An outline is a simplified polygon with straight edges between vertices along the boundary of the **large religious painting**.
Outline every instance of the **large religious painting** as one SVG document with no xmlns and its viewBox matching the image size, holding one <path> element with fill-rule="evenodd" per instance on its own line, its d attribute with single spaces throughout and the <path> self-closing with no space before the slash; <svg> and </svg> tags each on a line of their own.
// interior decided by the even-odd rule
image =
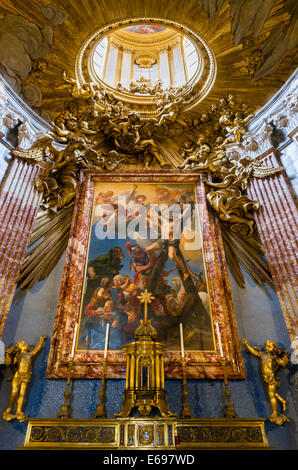
<svg viewBox="0 0 298 470">
<path fill-rule="evenodd" d="M 148 317 L 157 332 L 157 340 L 167 346 L 166 367 L 166 378 L 177 378 L 181 376 L 181 326 L 183 333 L 183 343 L 188 365 L 188 377 L 221 377 L 223 354 L 230 367 L 230 375 L 239 378 L 243 376 L 243 369 L 218 224 L 208 212 L 201 176 L 187 172 L 165 171 L 147 172 L 137 171 L 130 175 L 119 172 L 101 175 L 83 172 L 73 217 L 73 221 L 48 366 L 48 377 L 60 377 L 65 375 L 71 351 L 74 351 L 73 375 L 77 377 L 93 378 L 99 376 L 105 347 L 107 345 L 108 377 L 120 378 L 125 376 L 125 358 L 122 346 L 135 340 L 134 333 L 144 315 L 144 304 L 140 302 L 140 295 L 146 290 L 154 297 L 148 308 Z"/>
<path fill-rule="evenodd" d="M 171 183 L 148 183 L 96 182 L 94 188 L 94 207 L 90 231 L 90 237 L 80 316 L 79 340 L 77 346 L 78 350 L 104 350 L 106 323 L 110 324 L 109 349 L 120 351 L 123 345 L 134 340 L 135 329 L 139 326 L 142 315 L 142 306 L 138 298 L 146 288 L 154 297 L 151 304 L 149 317 L 158 335 L 158 340 L 166 344 L 168 350 L 178 350 L 180 344 L 179 323 L 184 323 L 184 346 L 190 350 L 213 350 L 214 346 L 210 316 L 209 300 L 204 265 L 198 213 L 195 203 L 196 197 L 195 184 Z"/>
</svg>

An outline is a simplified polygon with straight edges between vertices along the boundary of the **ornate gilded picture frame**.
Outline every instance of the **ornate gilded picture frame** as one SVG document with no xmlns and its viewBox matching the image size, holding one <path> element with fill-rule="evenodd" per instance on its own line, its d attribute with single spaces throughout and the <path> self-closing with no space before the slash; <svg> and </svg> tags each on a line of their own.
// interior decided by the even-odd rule
<svg viewBox="0 0 298 470">
<path fill-rule="evenodd" d="M 122 349 L 123 345 L 134 340 L 134 331 L 142 317 L 142 307 L 137 298 L 147 288 L 154 298 L 149 311 L 149 317 L 157 331 L 159 341 L 166 345 L 165 376 L 169 379 L 181 378 L 181 323 L 183 333 L 187 378 L 223 379 L 223 358 L 230 378 L 241 379 L 245 376 L 220 228 L 218 217 L 207 208 L 206 189 L 203 180 L 208 174 L 181 170 L 151 170 L 119 171 L 100 173 L 82 170 L 75 204 L 59 299 L 52 338 L 47 370 L 47 378 L 66 378 L 68 371 L 68 364 L 73 354 L 72 377 L 97 379 L 101 374 L 106 336 L 106 326 L 109 322 L 109 340 L 107 358 L 107 378 L 125 378 L 126 359 Z M 172 231 L 174 219 L 185 222 L 178 234 Z M 163 225 L 164 209 L 168 217 L 168 224 Z"/>
</svg>

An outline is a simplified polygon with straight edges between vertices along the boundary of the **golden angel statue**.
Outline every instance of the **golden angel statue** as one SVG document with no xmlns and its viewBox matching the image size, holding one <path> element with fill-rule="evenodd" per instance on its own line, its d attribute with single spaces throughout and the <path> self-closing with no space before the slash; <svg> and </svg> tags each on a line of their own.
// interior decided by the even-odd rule
<svg viewBox="0 0 298 470">
<path fill-rule="evenodd" d="M 272 413 L 268 419 L 275 424 L 281 425 L 285 422 L 289 422 L 291 420 L 285 415 L 278 412 L 278 402 L 280 402 L 282 407 L 282 411 L 286 412 L 286 400 L 281 397 L 277 392 L 277 390 L 280 386 L 280 379 L 275 376 L 281 367 L 285 368 L 290 359 L 290 354 L 286 351 L 278 346 L 274 341 L 268 340 L 265 343 L 265 347 L 263 352 L 260 347 L 254 347 L 250 346 L 245 338 L 243 338 L 242 343 L 248 352 L 261 359 L 261 370 L 264 382 L 265 382 L 272 409 Z"/>
<path fill-rule="evenodd" d="M 21 422 L 25 421 L 27 418 L 22 409 L 23 407 L 27 388 L 32 376 L 32 365 L 34 360 L 43 348 L 45 339 L 48 336 L 44 335 L 40 337 L 36 346 L 31 347 L 24 341 L 17 342 L 15 346 L 8 348 L 5 353 L 5 365 L 9 366 L 15 371 L 12 378 L 11 393 L 9 399 L 7 408 L 3 414 L 3 419 L 9 421 L 15 418 Z M 12 412 L 16 401 L 17 401 L 15 414 Z"/>
<path fill-rule="evenodd" d="M 245 124 L 253 117 L 253 114 L 249 115 L 244 118 L 241 117 L 241 113 L 237 112 L 233 118 L 226 114 L 219 119 L 219 123 L 224 127 L 226 132 L 228 135 L 222 144 L 224 146 L 230 143 L 241 143 L 242 137 L 246 132 Z"/>
</svg>

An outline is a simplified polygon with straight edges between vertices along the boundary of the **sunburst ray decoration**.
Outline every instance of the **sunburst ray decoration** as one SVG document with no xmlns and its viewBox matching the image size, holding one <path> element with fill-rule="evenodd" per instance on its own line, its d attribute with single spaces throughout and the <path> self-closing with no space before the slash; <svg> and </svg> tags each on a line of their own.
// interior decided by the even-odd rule
<svg viewBox="0 0 298 470">
<path fill-rule="evenodd" d="M 43 192 L 43 203 L 33 229 L 30 246 L 19 276 L 20 288 L 29 288 L 39 279 L 45 279 L 52 270 L 66 249 L 70 230 L 75 195 L 81 168 L 102 172 L 119 168 L 138 168 L 167 167 L 197 170 L 208 170 L 212 178 L 205 180 L 208 190 L 207 199 L 211 208 L 218 214 L 221 225 L 227 262 L 238 284 L 243 287 L 245 283 L 241 265 L 258 284 L 268 283 L 272 285 L 270 272 L 266 262 L 254 219 L 254 214 L 259 208 L 258 202 L 251 200 L 245 192 L 251 178 L 267 178 L 283 170 L 283 168 L 267 167 L 246 156 L 234 161 L 227 156 L 225 148 L 227 143 L 240 143 L 250 116 L 247 107 L 232 95 L 227 96 L 211 107 L 209 112 L 195 118 L 183 113 L 177 104 L 177 92 L 171 88 L 170 92 L 165 90 L 159 99 L 165 108 L 159 107 L 159 121 L 153 117 L 144 121 L 139 114 L 126 107 L 110 94 L 105 104 L 106 96 L 96 85 L 87 84 L 81 85 L 74 80 L 67 78 L 67 85 L 72 96 L 70 102 L 76 104 L 70 107 L 68 102 L 53 124 L 52 136 L 41 139 L 30 149 L 13 151 L 15 156 L 33 162 L 44 162 L 49 170 L 46 176 L 41 176 L 36 183 L 37 189 Z M 179 152 L 173 151 L 174 156 L 168 158 L 167 143 L 174 138 L 181 142 Z M 169 110 L 171 103 L 175 104 L 169 120 Z"/>
</svg>

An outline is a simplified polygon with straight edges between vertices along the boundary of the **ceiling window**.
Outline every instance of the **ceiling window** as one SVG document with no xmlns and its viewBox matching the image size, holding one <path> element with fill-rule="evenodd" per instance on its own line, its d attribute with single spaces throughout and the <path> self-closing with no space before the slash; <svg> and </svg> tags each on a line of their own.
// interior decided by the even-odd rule
<svg viewBox="0 0 298 470">
<path fill-rule="evenodd" d="M 197 71 L 199 62 L 199 56 L 195 46 L 191 40 L 169 28 L 144 25 L 134 25 L 110 34 L 98 43 L 93 53 L 93 68 L 96 76 L 108 85 L 119 89 L 119 83 L 124 89 L 129 90 L 131 81 L 138 81 L 143 78 L 150 81 L 152 85 L 160 78 L 163 89 L 171 86 L 180 87 L 187 83 Z"/>
</svg>

